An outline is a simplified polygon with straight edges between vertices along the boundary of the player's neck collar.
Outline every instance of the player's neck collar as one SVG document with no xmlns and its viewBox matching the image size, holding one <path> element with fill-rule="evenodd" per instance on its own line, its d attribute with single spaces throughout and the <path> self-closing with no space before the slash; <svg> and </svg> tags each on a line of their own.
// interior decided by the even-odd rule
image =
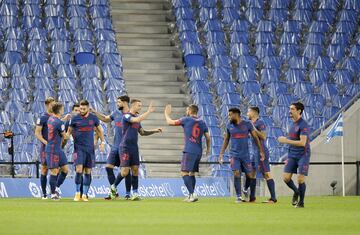
<svg viewBox="0 0 360 235">
<path fill-rule="evenodd" d="M 302 119 L 302 117 L 300 115 L 299 118 L 297 120 L 293 119 L 295 124 L 296 123 L 297 123 L 301 121 Z"/>
<path fill-rule="evenodd" d="M 90 112 L 89 112 L 84 116 L 80 114 L 78 114 L 82 117 L 80 118 L 87 118 L 90 114 Z"/>
</svg>

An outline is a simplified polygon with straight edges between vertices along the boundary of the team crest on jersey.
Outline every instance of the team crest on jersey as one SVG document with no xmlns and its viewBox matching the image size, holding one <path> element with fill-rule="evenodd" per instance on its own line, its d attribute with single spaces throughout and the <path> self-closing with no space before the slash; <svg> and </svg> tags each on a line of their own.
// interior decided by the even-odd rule
<svg viewBox="0 0 360 235">
<path fill-rule="evenodd" d="M 299 131 L 299 126 L 295 126 L 295 132 Z"/>
<path fill-rule="evenodd" d="M 241 128 L 242 131 L 244 131 L 248 128 L 244 125 L 242 125 Z"/>
<path fill-rule="evenodd" d="M 89 125 L 94 125 L 94 121 L 93 120 L 89 120 Z"/>
</svg>

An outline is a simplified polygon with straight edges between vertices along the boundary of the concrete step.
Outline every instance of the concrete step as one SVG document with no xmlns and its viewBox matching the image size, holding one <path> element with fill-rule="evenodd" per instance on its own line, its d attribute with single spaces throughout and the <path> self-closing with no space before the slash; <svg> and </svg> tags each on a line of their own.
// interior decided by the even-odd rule
<svg viewBox="0 0 360 235">
<path fill-rule="evenodd" d="M 137 98 L 141 99 L 144 107 L 147 108 L 147 104 L 144 102 L 152 100 L 151 101 L 155 104 L 154 105 L 160 108 L 163 108 L 165 105 L 170 104 L 173 106 L 183 106 L 185 109 L 186 102 L 187 102 L 185 98 L 177 98 L 167 99 L 154 97 L 154 95 L 151 95 L 151 97 L 143 97 L 139 95 L 133 94 L 128 94 L 133 98 Z"/>
<path fill-rule="evenodd" d="M 145 83 L 150 82 L 170 82 L 177 81 L 182 82 L 178 76 L 177 75 L 155 74 L 148 75 L 144 74 L 125 74 L 124 76 L 126 79 L 126 83 L 138 82 L 142 83 L 143 82 Z"/>
<path fill-rule="evenodd" d="M 124 45 L 120 45 L 119 47 L 120 51 L 125 50 L 131 50 L 148 51 L 156 52 L 159 51 L 167 51 L 178 52 L 178 49 L 176 47 L 170 46 L 145 46 L 147 45 L 140 46 L 138 45 L 134 46 Z"/>
<path fill-rule="evenodd" d="M 111 0 L 110 3 L 112 4 L 127 3 L 167 3 L 167 1 L 161 0 Z"/>
<path fill-rule="evenodd" d="M 118 2 L 120 3 L 114 2 L 111 3 L 111 8 L 113 9 L 117 9 L 136 10 L 162 10 L 166 9 L 164 6 L 164 4 L 160 2 L 151 2 L 147 3 L 141 2 Z"/>
<path fill-rule="evenodd" d="M 157 103 L 156 101 L 164 101 L 168 100 L 177 99 L 177 100 L 181 99 L 185 100 L 186 96 L 183 94 L 147 94 L 135 92 L 131 94 L 131 97 L 134 97 L 143 98 L 144 102 L 144 106 L 146 104 L 145 101 L 147 100 L 152 102 L 156 105 L 162 106 L 161 105 L 161 103 Z M 184 106 L 182 105 L 174 105 L 177 106 Z"/>
<path fill-rule="evenodd" d="M 152 86 L 147 86 L 147 89 L 143 89 L 142 92 L 148 94 L 163 94 L 176 93 L 174 94 L 180 93 L 180 87 L 174 86 L 157 86 L 155 82 Z M 126 86 L 128 92 L 131 93 L 136 92 L 139 90 L 139 86 L 138 85 L 134 85 L 128 84 Z"/>
<path fill-rule="evenodd" d="M 162 21 L 128 21 L 113 21 L 113 25 L 121 25 L 129 27 L 147 26 L 162 26 L 167 27 L 171 24 L 170 23 Z"/>
<path fill-rule="evenodd" d="M 150 21 L 159 22 L 161 21 L 166 22 L 167 18 L 165 14 L 164 15 L 156 14 L 151 14 L 153 15 L 147 14 L 122 14 L 118 13 L 112 15 L 113 22 L 123 21 L 124 22 L 128 21 L 143 22 L 148 22 Z"/>
<path fill-rule="evenodd" d="M 158 141 L 158 139 L 153 139 L 149 137 L 149 138 L 142 137 L 139 139 L 139 143 L 144 144 L 150 144 L 161 147 L 165 145 L 179 145 L 183 146 L 184 142 L 183 139 L 178 138 L 164 139 L 160 140 L 162 141 Z"/>
<path fill-rule="evenodd" d="M 155 109 L 160 112 L 157 112 L 151 113 L 147 120 L 162 119 L 160 120 L 164 119 L 165 120 L 164 112 L 164 107 L 160 107 Z M 173 112 L 171 116 L 173 120 L 174 119 L 177 119 L 182 117 L 186 114 L 183 112 L 179 113 L 175 113 Z M 166 129 L 177 130 L 179 131 L 177 132 L 182 132 L 182 128 L 180 127 L 169 127 Z M 147 106 L 146 107 L 147 109 Z"/>
<path fill-rule="evenodd" d="M 135 57 L 125 56 L 127 57 L 123 57 L 122 61 L 125 62 L 147 62 L 145 63 L 152 62 L 157 62 L 172 63 L 181 64 L 182 62 L 181 58 L 161 58 L 156 57 L 152 58 L 147 58 Z"/>
<path fill-rule="evenodd" d="M 169 39 L 171 38 L 171 34 L 151 34 L 133 33 L 116 33 L 117 39 L 124 38 L 144 38 L 151 39 L 149 38 L 155 39 L 159 39 L 157 38 L 164 39 Z"/>
<path fill-rule="evenodd" d="M 123 61 L 123 65 L 125 70 L 134 69 L 139 69 L 137 68 L 152 70 L 172 70 L 181 69 L 183 68 L 183 64 L 179 63 L 167 62 L 155 63 L 157 62 L 147 62 L 129 61 Z"/>
<path fill-rule="evenodd" d="M 180 69 L 177 70 L 173 69 L 136 69 L 130 69 L 124 68 L 124 74 L 126 78 L 126 74 L 144 74 L 144 76 L 148 75 L 149 74 L 158 75 L 163 74 L 180 75 L 184 75 L 184 70 Z"/>
<path fill-rule="evenodd" d="M 170 81 L 166 82 L 162 81 L 158 82 L 150 81 L 142 81 L 130 80 L 130 79 L 126 82 L 127 86 L 136 86 L 138 87 L 143 86 L 148 87 L 152 86 L 161 87 L 165 87 L 169 86 L 172 87 L 176 87 L 181 88 L 184 84 L 183 82 L 175 81 Z"/>
<path fill-rule="evenodd" d="M 139 25 L 133 26 L 135 25 L 121 24 L 114 24 L 115 30 L 118 33 L 140 33 L 159 34 L 166 34 L 169 32 L 168 27 L 169 26 L 163 25 Z"/>
<path fill-rule="evenodd" d="M 125 14 L 129 14 L 146 15 L 169 15 L 171 14 L 171 10 L 164 10 L 166 9 L 160 10 L 153 10 L 135 9 L 123 9 L 119 7 L 111 7 L 111 15 Z"/>
<path fill-rule="evenodd" d="M 180 59 L 180 54 L 178 51 L 174 50 L 155 50 L 154 48 L 152 51 L 150 47 L 150 50 L 137 49 L 129 48 L 129 46 L 120 46 L 119 49 L 121 54 L 125 59 L 127 56 L 132 57 L 153 58 L 164 58 L 179 57 Z"/>
<path fill-rule="evenodd" d="M 169 39 L 161 39 L 143 38 L 119 38 L 117 39 L 118 45 L 129 45 L 133 46 L 137 45 L 158 46 L 170 46 L 170 42 Z"/>
<path fill-rule="evenodd" d="M 162 156 L 167 157 L 168 161 L 170 159 L 174 159 L 174 156 L 178 156 L 180 155 L 179 152 L 181 151 L 177 150 L 168 150 L 150 149 L 141 149 L 141 154 L 145 156 L 157 156 L 155 157 Z M 148 158 L 149 160 L 149 157 Z"/>
</svg>

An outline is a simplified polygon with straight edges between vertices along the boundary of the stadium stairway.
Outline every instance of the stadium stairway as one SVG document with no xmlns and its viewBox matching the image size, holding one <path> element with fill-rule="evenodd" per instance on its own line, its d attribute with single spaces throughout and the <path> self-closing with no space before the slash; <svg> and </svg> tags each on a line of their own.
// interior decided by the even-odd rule
<svg viewBox="0 0 360 235">
<path fill-rule="evenodd" d="M 119 50 L 123 58 L 124 76 L 128 93 L 131 98 L 140 98 L 143 102 L 143 111 L 146 111 L 149 101 L 153 100 L 157 110 L 146 120 L 142 124 L 145 129 L 151 129 L 159 127 L 164 127 L 164 133 L 140 138 L 140 151 L 144 160 L 151 161 L 158 161 L 179 160 L 182 153 L 183 141 L 183 132 L 181 127 L 167 127 L 163 113 L 165 105 L 169 103 L 173 106 L 173 118 L 179 118 L 184 114 L 187 102 L 187 97 L 182 87 L 184 83 L 184 71 L 182 62 L 181 53 L 172 41 L 172 35 L 170 27 L 171 21 L 171 7 L 167 1 L 159 0 L 110 0 L 113 21 L 117 34 L 117 41 L 119 46 Z M 164 165 L 154 164 L 146 164 L 147 177 L 178 177 L 180 166 L 169 164 Z"/>
</svg>

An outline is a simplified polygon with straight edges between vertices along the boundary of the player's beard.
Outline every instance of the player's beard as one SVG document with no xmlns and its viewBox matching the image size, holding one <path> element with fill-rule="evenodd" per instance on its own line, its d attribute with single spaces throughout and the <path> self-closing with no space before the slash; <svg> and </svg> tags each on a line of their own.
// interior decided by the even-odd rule
<svg viewBox="0 0 360 235">
<path fill-rule="evenodd" d="M 235 120 L 231 119 L 230 122 L 232 124 L 236 124 L 238 122 Z"/>
</svg>

